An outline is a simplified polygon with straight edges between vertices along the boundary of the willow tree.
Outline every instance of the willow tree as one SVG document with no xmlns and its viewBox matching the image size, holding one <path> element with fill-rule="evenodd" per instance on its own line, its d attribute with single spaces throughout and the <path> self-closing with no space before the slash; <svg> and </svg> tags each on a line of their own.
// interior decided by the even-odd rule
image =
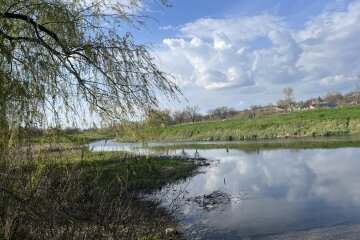
<svg viewBox="0 0 360 240">
<path fill-rule="evenodd" d="M 148 18 L 142 14 L 142 2 L 135 0 L 122 1 L 106 0 L 1 0 L 0 5 L 0 133 L 1 139 L 0 145 L 8 140 L 12 125 L 23 126 L 41 122 L 50 111 L 54 121 L 70 115 L 79 113 L 79 107 L 86 105 L 90 111 L 95 111 L 101 116 L 107 118 L 125 118 L 143 110 L 154 108 L 158 103 L 158 94 L 162 94 L 168 98 L 176 97 L 179 90 L 167 75 L 159 69 L 147 46 L 135 43 L 132 35 L 129 31 L 142 28 Z M 167 0 L 160 0 L 160 4 L 167 4 Z"/>
</svg>

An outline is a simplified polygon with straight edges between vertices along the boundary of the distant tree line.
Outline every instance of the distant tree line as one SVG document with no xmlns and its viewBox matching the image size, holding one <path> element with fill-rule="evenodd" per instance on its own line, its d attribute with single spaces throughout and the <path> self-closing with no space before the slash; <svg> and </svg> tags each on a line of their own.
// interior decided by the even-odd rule
<svg viewBox="0 0 360 240">
<path fill-rule="evenodd" d="M 192 124 L 197 122 L 226 120 L 232 118 L 248 118 L 271 114 L 284 111 L 295 111 L 325 107 L 337 107 L 360 104 L 360 88 L 345 94 L 342 94 L 338 92 L 330 92 L 321 97 L 321 96 L 311 98 L 306 100 L 296 101 L 294 99 L 294 90 L 291 88 L 283 88 L 284 98 L 279 100 L 274 104 L 270 103 L 266 105 L 254 105 L 247 109 L 241 110 L 237 110 L 231 107 L 222 106 L 211 109 L 205 113 L 201 113 L 199 106 L 187 106 L 182 109 L 173 111 L 169 109 L 151 109 L 147 111 L 142 121 L 135 122 L 119 125 L 108 126 L 99 128 L 95 127 L 84 130 L 73 128 L 55 129 L 57 128 L 47 129 L 45 132 L 36 128 L 32 129 L 32 135 L 36 136 L 53 131 L 60 131 L 65 134 L 75 134 L 84 131 L 105 131 L 120 130 L 124 131 L 125 128 L 132 128 L 136 127 L 140 131 L 144 128 L 152 128 L 165 127 L 178 124 Z"/>
<path fill-rule="evenodd" d="M 344 94 L 337 92 L 329 92 L 325 95 L 321 97 L 322 96 L 314 97 L 306 100 L 295 102 L 293 96 L 294 92 L 292 88 L 285 88 L 283 92 L 284 92 L 285 98 L 278 101 L 277 106 L 286 110 L 293 110 L 297 109 L 297 110 L 313 108 L 326 107 L 333 107 L 353 105 L 358 105 L 360 102 L 360 89 L 357 89 L 348 93 Z"/>
<path fill-rule="evenodd" d="M 145 117 L 144 123 L 149 127 L 165 127 L 170 125 L 179 124 L 185 124 L 198 122 L 205 121 L 227 119 L 233 117 L 240 112 L 233 108 L 227 107 L 219 107 L 212 109 L 208 110 L 206 114 L 201 114 L 199 106 L 187 106 L 183 109 L 172 112 L 168 109 L 162 110 L 155 109 L 148 111 Z"/>
<path fill-rule="evenodd" d="M 342 94 L 338 92 L 330 92 L 321 97 L 321 96 L 311 98 L 306 100 L 298 101 L 294 101 L 294 89 L 290 87 L 283 88 L 284 98 L 279 100 L 276 104 L 258 105 L 254 105 L 247 109 L 241 111 L 230 107 L 223 106 L 208 110 L 205 114 L 201 114 L 199 106 L 187 106 L 181 110 L 172 111 L 168 109 L 163 110 L 153 109 L 146 114 L 144 122 L 147 127 L 164 127 L 177 124 L 186 124 L 204 121 L 219 120 L 226 120 L 235 116 L 240 117 L 252 117 L 284 111 L 290 111 L 312 109 L 324 107 L 336 107 L 360 104 L 360 88 L 345 94 Z"/>
</svg>

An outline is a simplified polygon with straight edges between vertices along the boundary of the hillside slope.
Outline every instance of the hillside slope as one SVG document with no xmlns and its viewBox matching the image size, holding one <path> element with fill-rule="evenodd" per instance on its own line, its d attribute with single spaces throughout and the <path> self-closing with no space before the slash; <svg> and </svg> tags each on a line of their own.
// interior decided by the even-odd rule
<svg viewBox="0 0 360 240">
<path fill-rule="evenodd" d="M 352 107 L 331 108 L 327 108 L 297 112 L 282 113 L 266 116 L 252 118 L 236 119 L 232 119 L 224 121 L 216 121 L 191 124 L 175 125 L 163 128 L 157 128 L 147 129 L 141 133 L 143 139 L 149 141 L 167 141 L 171 140 L 175 141 L 184 140 L 232 140 L 255 139 L 262 139 L 292 137 L 319 136 L 327 136 L 353 134 L 360 134 L 360 106 L 350 106 Z"/>
</svg>

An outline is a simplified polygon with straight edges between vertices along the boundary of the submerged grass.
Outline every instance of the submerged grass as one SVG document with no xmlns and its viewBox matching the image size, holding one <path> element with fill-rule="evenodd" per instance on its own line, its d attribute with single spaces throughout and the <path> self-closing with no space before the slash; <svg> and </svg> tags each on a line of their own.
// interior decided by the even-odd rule
<svg viewBox="0 0 360 240">
<path fill-rule="evenodd" d="M 152 147 L 152 149 L 160 151 L 168 150 L 187 149 L 237 149 L 242 150 L 248 152 L 253 152 L 259 150 L 282 149 L 311 149 L 320 148 L 324 149 L 331 148 L 356 147 L 360 147 L 360 139 L 356 138 L 354 139 L 344 138 L 340 139 L 332 138 L 316 138 L 312 139 L 306 138 L 304 139 L 293 139 L 271 140 L 258 140 L 238 142 L 220 143 L 211 143 L 211 142 L 204 144 L 179 144 L 164 146 L 160 146 Z"/>
<path fill-rule="evenodd" d="M 352 107 L 328 108 L 295 112 L 282 113 L 252 118 L 231 119 L 226 121 L 214 121 L 191 124 L 177 125 L 161 128 L 154 128 L 145 130 L 142 134 L 147 141 L 168 141 L 191 140 L 203 140 L 207 141 L 222 140 L 266 139 L 294 137 L 323 136 L 335 136 L 353 134 L 360 134 L 360 106 L 350 106 Z"/>
</svg>

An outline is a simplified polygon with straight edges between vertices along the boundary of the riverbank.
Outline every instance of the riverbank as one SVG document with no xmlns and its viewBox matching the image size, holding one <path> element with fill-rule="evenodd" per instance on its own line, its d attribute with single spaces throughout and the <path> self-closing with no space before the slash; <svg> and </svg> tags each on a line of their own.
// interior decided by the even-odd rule
<svg viewBox="0 0 360 240">
<path fill-rule="evenodd" d="M 268 139 L 296 137 L 336 136 L 360 134 L 360 106 L 352 106 L 350 107 L 327 108 L 295 112 L 281 113 L 258 117 L 231 119 L 224 121 L 213 121 L 190 124 L 176 125 L 160 128 L 149 128 L 141 132 L 141 138 L 146 141 L 212 141 L 227 140 Z M 118 139 L 119 141 L 126 140 L 125 139 Z"/>
<path fill-rule="evenodd" d="M 0 226 L 0 237 L 5 235 L 6 239 L 43 238 L 56 238 L 67 239 L 82 238 L 89 235 L 99 239 L 103 238 L 122 239 L 164 239 L 168 237 L 165 232 L 166 228 L 176 228 L 176 222 L 170 209 L 164 208 L 159 202 L 147 200 L 144 194 L 163 187 L 167 184 L 184 179 L 194 174 L 198 166 L 195 161 L 175 157 L 141 156 L 123 152 L 93 152 L 85 150 L 64 151 L 43 153 L 35 156 L 31 161 L 9 166 L 1 169 L 0 199 L 2 203 L 0 209 L 0 222 L 8 224 Z M 182 236 L 173 236 L 176 240 Z"/>
<path fill-rule="evenodd" d="M 150 148 L 156 151 L 176 150 L 181 149 L 236 149 L 241 150 L 247 152 L 254 152 L 260 150 L 283 149 L 314 149 L 318 148 L 325 149 L 330 149 L 350 147 L 360 147 L 360 136 L 333 136 L 331 137 L 312 137 L 296 138 L 276 139 L 254 140 L 233 141 L 211 142 L 213 141 L 203 142 L 190 141 L 188 142 L 173 142 L 173 144 L 169 144 L 160 146 L 150 146 Z"/>
<path fill-rule="evenodd" d="M 50 143 L 64 143 L 81 145 L 100 140 L 109 139 L 113 139 L 117 137 L 116 132 L 106 129 L 93 129 L 91 130 L 67 132 L 62 130 L 50 130 L 38 136 L 32 137 L 32 135 L 29 139 L 31 143 L 39 144 Z"/>
</svg>

